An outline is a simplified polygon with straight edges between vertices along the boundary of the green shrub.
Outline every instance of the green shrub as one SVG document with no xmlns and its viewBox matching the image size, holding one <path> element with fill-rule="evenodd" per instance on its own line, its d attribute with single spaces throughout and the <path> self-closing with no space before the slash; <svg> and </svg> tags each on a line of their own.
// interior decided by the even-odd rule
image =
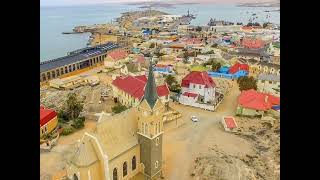
<svg viewBox="0 0 320 180">
<path fill-rule="evenodd" d="M 120 113 L 126 110 L 127 108 L 127 107 L 120 104 L 117 105 L 113 107 L 112 108 L 112 112 L 116 114 Z"/>
<path fill-rule="evenodd" d="M 72 124 L 72 128 L 73 127 L 76 129 L 80 129 L 84 127 L 85 118 L 83 117 L 79 117 L 75 119 L 74 119 Z"/>
<path fill-rule="evenodd" d="M 65 136 L 70 134 L 74 132 L 74 128 L 72 127 L 67 127 L 63 128 L 63 130 L 61 134 L 61 135 Z"/>
</svg>

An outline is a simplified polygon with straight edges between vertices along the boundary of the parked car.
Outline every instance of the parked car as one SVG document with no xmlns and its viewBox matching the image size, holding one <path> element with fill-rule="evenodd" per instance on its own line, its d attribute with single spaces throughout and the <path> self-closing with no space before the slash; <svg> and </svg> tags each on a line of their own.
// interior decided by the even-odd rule
<svg viewBox="0 0 320 180">
<path fill-rule="evenodd" d="M 193 122 L 198 122 L 198 118 L 196 116 L 192 116 L 191 119 Z"/>
</svg>

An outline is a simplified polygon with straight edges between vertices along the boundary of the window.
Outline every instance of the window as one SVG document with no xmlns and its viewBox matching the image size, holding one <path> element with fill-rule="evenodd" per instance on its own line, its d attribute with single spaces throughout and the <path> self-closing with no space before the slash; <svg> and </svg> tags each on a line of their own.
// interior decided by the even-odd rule
<svg viewBox="0 0 320 180">
<path fill-rule="evenodd" d="M 155 163 L 155 168 L 158 168 L 159 164 L 159 162 L 157 160 Z"/>
<path fill-rule="evenodd" d="M 68 73 L 68 69 L 66 65 L 65 69 L 65 73 Z"/>
<path fill-rule="evenodd" d="M 69 67 L 69 72 L 72 72 L 72 68 L 70 64 Z"/>
<path fill-rule="evenodd" d="M 47 72 L 47 79 L 50 80 L 51 79 L 50 72 Z"/>
<path fill-rule="evenodd" d="M 60 71 L 58 70 L 56 70 L 57 77 L 60 76 Z"/>
<path fill-rule="evenodd" d="M 76 174 L 73 175 L 73 180 L 78 180 L 78 178 Z"/>
<path fill-rule="evenodd" d="M 55 78 L 55 71 L 52 71 L 52 78 Z"/>
<path fill-rule="evenodd" d="M 148 125 L 149 124 L 145 123 L 145 130 L 144 134 L 148 134 Z"/>
<path fill-rule="evenodd" d="M 73 70 L 77 69 L 76 68 L 75 64 L 73 64 Z"/>
<path fill-rule="evenodd" d="M 160 142 L 160 140 L 158 136 L 156 139 L 156 146 L 158 146 Z"/>
<path fill-rule="evenodd" d="M 194 90 L 196 87 L 194 84 L 193 86 Z"/>
<path fill-rule="evenodd" d="M 133 172 L 136 168 L 136 158 L 137 157 L 133 156 L 132 161 L 132 170 Z"/>
<path fill-rule="evenodd" d="M 44 129 L 45 132 L 47 132 L 47 126 L 45 126 Z"/>
<path fill-rule="evenodd" d="M 42 74 L 42 78 L 44 82 L 46 79 L 46 78 L 45 74 Z"/>
<path fill-rule="evenodd" d="M 124 162 L 123 165 L 123 176 L 124 178 L 127 174 L 127 162 Z"/>
<path fill-rule="evenodd" d="M 199 89 L 201 89 L 201 85 L 199 85 Z"/>
<path fill-rule="evenodd" d="M 42 130 L 41 128 L 41 134 L 44 134 L 45 133 L 43 128 Z"/>
<path fill-rule="evenodd" d="M 117 180 L 118 179 L 117 176 L 118 178 L 117 174 L 117 170 L 118 169 L 114 168 L 113 173 L 113 180 Z"/>
<path fill-rule="evenodd" d="M 141 130 L 142 128 L 142 133 L 145 133 L 145 127 L 143 121 L 142 123 L 142 127 Z"/>
</svg>

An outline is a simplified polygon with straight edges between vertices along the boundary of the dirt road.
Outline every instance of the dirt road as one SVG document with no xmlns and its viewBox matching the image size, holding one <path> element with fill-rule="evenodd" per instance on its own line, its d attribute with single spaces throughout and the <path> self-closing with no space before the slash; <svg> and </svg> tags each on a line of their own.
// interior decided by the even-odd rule
<svg viewBox="0 0 320 180">
<path fill-rule="evenodd" d="M 163 152 L 164 162 L 163 166 L 165 179 L 175 180 L 176 179 L 193 179 L 190 175 L 192 171 L 192 165 L 195 158 L 199 155 L 208 153 L 211 146 L 233 155 L 244 155 L 251 152 L 252 149 L 250 143 L 236 135 L 224 132 L 219 123 L 223 115 L 234 115 L 237 103 L 237 96 L 239 95 L 239 91 L 237 85 L 234 86 L 215 112 L 211 112 L 191 107 L 175 104 L 171 106 L 184 114 L 181 120 L 184 123 L 178 128 L 172 128 L 172 122 L 165 125 Z M 199 118 L 199 122 L 193 122 L 189 119 L 193 114 Z"/>
</svg>

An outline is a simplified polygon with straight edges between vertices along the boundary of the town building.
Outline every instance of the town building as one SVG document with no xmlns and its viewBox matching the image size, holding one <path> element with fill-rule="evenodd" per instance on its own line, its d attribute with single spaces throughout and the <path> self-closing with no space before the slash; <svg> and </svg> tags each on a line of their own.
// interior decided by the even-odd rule
<svg viewBox="0 0 320 180">
<path fill-rule="evenodd" d="M 117 37 L 117 41 L 116 41 L 118 45 L 122 47 L 124 51 L 125 50 L 128 54 L 129 53 L 131 49 L 133 44 L 131 40 L 131 36 L 130 36 L 126 34 L 122 35 L 118 34 Z"/>
<path fill-rule="evenodd" d="M 130 106 L 134 107 L 138 106 L 143 98 L 144 90 L 144 88 L 147 82 L 147 79 L 145 75 L 136 76 L 132 76 L 128 75 L 130 76 L 121 77 L 121 76 L 116 78 L 112 83 L 113 95 L 114 100 L 126 106 Z M 169 101 L 169 90 L 166 84 L 162 84 L 164 85 L 157 86 L 157 93 L 160 100 L 163 104 L 167 105 Z"/>
<path fill-rule="evenodd" d="M 163 160 L 162 156 L 163 132 L 164 134 L 162 116 L 166 108 L 158 98 L 157 90 L 153 74 L 152 67 L 150 67 L 142 102 L 137 107 L 132 108 L 114 116 L 108 116 L 103 113 L 100 117 L 95 131 L 90 133 L 85 133 L 80 141 L 76 150 L 67 163 L 67 174 L 70 179 L 93 180 L 115 180 L 130 179 L 142 174 L 143 178 L 147 180 L 159 179 L 162 175 L 162 170 Z"/>
<path fill-rule="evenodd" d="M 169 64 L 169 65 L 160 64 L 156 64 L 153 68 L 154 72 L 160 73 L 163 74 L 174 74 L 173 67 L 173 66 Z"/>
<path fill-rule="evenodd" d="M 237 131 L 237 127 L 238 127 L 234 117 L 230 116 L 224 116 L 221 121 L 222 124 L 225 130 L 226 131 L 231 132 L 235 132 Z"/>
<path fill-rule="evenodd" d="M 76 73 L 77 72 L 82 71 L 91 67 L 103 64 L 104 59 L 108 56 L 106 55 L 113 50 L 120 48 L 120 46 L 116 44 L 112 43 L 107 43 L 105 44 L 99 45 L 95 47 L 81 49 L 71 52 L 66 56 L 51 60 L 42 62 L 40 64 L 40 82 L 44 82 L 63 76 Z"/>
<path fill-rule="evenodd" d="M 179 102 L 182 104 L 191 106 L 198 107 L 209 110 L 214 110 L 217 104 L 215 100 L 217 92 L 216 91 L 216 85 L 212 78 L 210 77 L 206 71 L 198 72 L 200 71 L 193 71 L 190 73 L 182 79 L 181 88 L 182 86 L 181 95 L 179 98 Z"/>
<path fill-rule="evenodd" d="M 108 54 L 105 59 L 104 63 L 105 67 L 112 68 L 117 67 L 115 66 L 120 66 L 122 64 L 127 61 L 128 54 L 125 50 L 119 49 L 117 50 L 115 50 L 109 53 Z"/>
<path fill-rule="evenodd" d="M 57 89 L 70 90 L 81 86 L 85 84 L 85 82 L 83 78 L 78 75 L 73 75 L 75 76 L 71 76 L 64 78 L 60 78 L 54 79 L 49 81 L 49 86 Z"/>
<path fill-rule="evenodd" d="M 266 74 L 271 74 L 275 75 L 280 76 L 280 65 L 276 64 L 274 64 L 266 62 L 261 62 L 254 59 L 245 60 L 245 61 L 249 66 L 249 76 L 257 77 L 258 75 L 263 73 Z"/>
<path fill-rule="evenodd" d="M 259 74 L 257 78 L 257 87 L 259 92 L 268 93 L 276 96 L 280 96 L 280 76 L 279 76 L 275 74 L 267 74 L 261 73 L 263 74 Z"/>
<path fill-rule="evenodd" d="M 48 109 L 42 106 L 40 106 L 40 139 L 43 135 L 51 133 L 54 129 L 55 130 L 58 124 L 57 114 L 54 110 Z"/>
<path fill-rule="evenodd" d="M 258 116 L 263 117 L 264 113 L 272 109 L 273 106 L 279 106 L 280 104 L 280 97 L 276 97 L 272 95 L 264 93 L 257 92 L 257 91 L 253 89 L 249 89 L 251 90 L 242 91 L 238 98 L 238 104 L 236 112 L 237 115 L 252 116 Z"/>
<path fill-rule="evenodd" d="M 66 77 L 64 78 L 60 78 L 54 79 L 49 81 L 49 86 L 56 89 L 66 90 L 70 90 L 74 89 L 83 85 L 88 85 L 92 86 L 96 85 L 100 83 L 100 79 L 96 76 L 82 75 L 75 75 L 73 76 Z"/>
</svg>

